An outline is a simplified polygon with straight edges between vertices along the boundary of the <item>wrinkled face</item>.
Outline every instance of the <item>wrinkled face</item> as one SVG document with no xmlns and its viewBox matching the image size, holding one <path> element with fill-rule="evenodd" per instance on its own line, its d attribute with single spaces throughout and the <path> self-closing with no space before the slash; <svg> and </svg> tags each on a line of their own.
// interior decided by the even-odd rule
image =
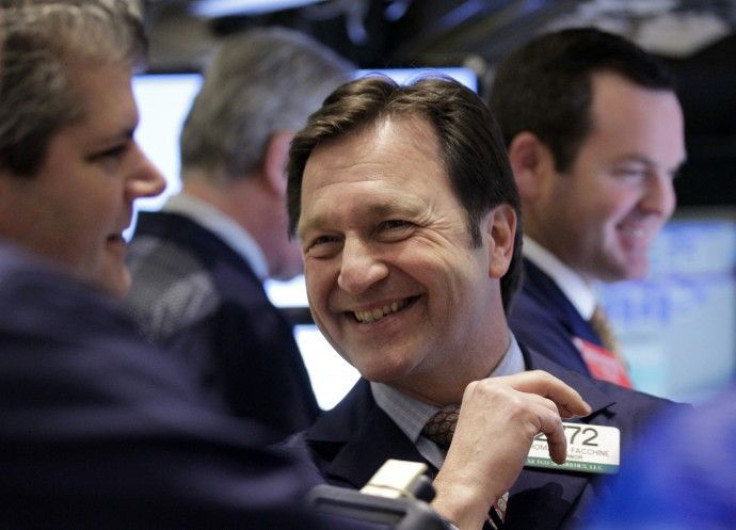
<svg viewBox="0 0 736 530">
<path fill-rule="evenodd" d="M 612 73 L 600 73 L 593 76 L 592 132 L 582 145 L 572 167 L 564 174 L 556 174 L 546 183 L 536 220 L 543 220 L 532 236 L 589 280 L 614 281 L 644 276 L 648 270 L 648 248 L 659 230 L 672 214 L 676 203 L 672 180 L 685 158 L 683 114 L 675 95 L 670 92 L 643 89 Z"/>
<path fill-rule="evenodd" d="M 158 195 L 164 188 L 165 182 L 162 176 L 143 154 L 132 137 L 139 118 L 131 89 L 131 70 L 122 64 L 94 68 L 77 67 L 73 77 L 79 93 L 79 100 L 85 107 L 85 117 L 82 121 L 62 127 L 51 140 L 41 170 L 30 178 L 0 174 L 0 232 L 24 248 L 43 255 L 59 263 L 81 279 L 117 296 L 123 296 L 129 288 L 130 280 L 124 261 L 126 246 L 121 233 L 130 224 L 134 200 L 139 197 Z"/>
<path fill-rule="evenodd" d="M 308 160 L 304 174 L 298 232 L 303 246 L 307 292 L 315 320 L 336 350 L 368 379 L 388 383 L 420 398 L 425 398 L 437 373 L 450 378 L 460 371 L 488 362 L 487 352 L 507 335 L 496 336 L 489 321 L 502 312 L 498 282 L 488 279 L 508 267 L 507 259 L 493 259 L 492 240 L 483 227 L 483 245 L 472 249 L 464 210 L 451 190 L 445 168 L 440 164 L 438 141 L 429 124 L 420 119 L 392 118 L 316 148 Z"/>
</svg>

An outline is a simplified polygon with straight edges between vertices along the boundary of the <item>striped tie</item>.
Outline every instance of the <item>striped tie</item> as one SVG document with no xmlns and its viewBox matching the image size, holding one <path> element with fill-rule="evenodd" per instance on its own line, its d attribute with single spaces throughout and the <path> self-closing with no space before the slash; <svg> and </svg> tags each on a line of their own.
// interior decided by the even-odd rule
<svg viewBox="0 0 736 530">
<path fill-rule="evenodd" d="M 614 354 L 620 359 L 621 357 L 621 349 L 612 326 L 605 312 L 601 306 L 597 305 L 589 322 L 601 341 L 602 346 Z"/>
<path fill-rule="evenodd" d="M 453 437 L 459 416 L 460 405 L 448 405 L 439 410 L 436 414 L 432 416 L 422 430 L 423 435 L 434 442 L 442 449 L 446 452 L 449 447 Z M 507 491 L 506 493 L 496 500 L 489 513 L 487 523 L 493 530 L 501 530 L 506 514 L 509 495 Z"/>
</svg>

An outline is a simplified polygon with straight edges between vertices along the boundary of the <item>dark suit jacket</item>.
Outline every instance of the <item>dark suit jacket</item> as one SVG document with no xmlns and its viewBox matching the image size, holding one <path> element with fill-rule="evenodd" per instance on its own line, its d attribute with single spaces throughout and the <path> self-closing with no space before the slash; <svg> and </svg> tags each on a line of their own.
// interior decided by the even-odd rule
<svg viewBox="0 0 736 530">
<path fill-rule="evenodd" d="M 293 327 L 282 312 L 270 302 L 262 284 L 246 261 L 217 236 L 186 217 L 177 214 L 142 212 L 139 217 L 128 260 L 133 278 L 132 288 L 126 301 L 139 324 L 149 338 L 175 352 L 196 370 L 202 388 L 222 403 L 234 416 L 251 418 L 270 426 L 283 436 L 304 429 L 311 424 L 320 412 L 303 359 L 293 336 Z"/>
<path fill-rule="evenodd" d="M 308 456 L 315 464 L 313 480 L 322 480 L 335 485 L 362 488 L 379 467 L 389 458 L 416 461 L 424 461 L 413 444 L 373 400 L 368 382 L 362 379 L 334 410 L 325 413 L 309 430 L 290 439 L 287 444 L 295 453 Z M 567 528 L 578 523 L 587 506 L 608 488 L 602 476 L 573 472 L 558 472 L 540 469 L 525 468 L 512 488 L 505 528 L 522 530 Z M 618 427 L 621 431 L 622 453 L 628 450 L 637 435 L 645 428 L 652 418 L 667 408 L 676 407 L 674 403 L 586 377 L 558 366 L 541 355 L 524 350 L 527 368 L 546 370 L 574 387 L 592 407 L 593 413 L 583 422 Z"/>
<path fill-rule="evenodd" d="M 301 506 L 307 479 L 301 465 L 281 454 L 261 448 L 271 439 L 270 432 L 248 421 L 237 421 L 208 405 L 186 367 L 138 337 L 135 325 L 112 301 L 0 243 L 0 399 L 0 527 L 6 529 L 66 529 L 305 528 L 322 529 L 329 523 L 317 520 Z"/>
<path fill-rule="evenodd" d="M 572 341 L 572 337 L 576 336 L 594 344 L 601 345 L 599 337 L 550 277 L 526 258 L 523 260 L 524 274 L 521 289 L 514 297 L 509 315 L 509 326 L 520 343 L 546 356 L 562 366 L 586 375 L 591 375 L 578 349 Z"/>
</svg>

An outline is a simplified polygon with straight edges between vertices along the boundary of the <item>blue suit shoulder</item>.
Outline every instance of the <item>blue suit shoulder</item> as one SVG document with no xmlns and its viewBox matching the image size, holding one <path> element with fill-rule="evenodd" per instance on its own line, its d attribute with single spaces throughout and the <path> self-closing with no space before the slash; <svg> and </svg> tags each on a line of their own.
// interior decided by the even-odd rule
<svg viewBox="0 0 736 530">
<path fill-rule="evenodd" d="M 268 430 L 254 423 L 232 420 L 203 397 L 186 368 L 136 335 L 134 324 L 115 301 L 78 282 L 53 267 L 0 244 L 0 304 L 7 309 L 0 314 L 0 460 L 0 519 L 6 528 L 312 528 L 321 530 L 331 526 L 303 508 L 303 497 L 306 492 L 303 463 L 264 447 L 275 440 Z"/>
</svg>

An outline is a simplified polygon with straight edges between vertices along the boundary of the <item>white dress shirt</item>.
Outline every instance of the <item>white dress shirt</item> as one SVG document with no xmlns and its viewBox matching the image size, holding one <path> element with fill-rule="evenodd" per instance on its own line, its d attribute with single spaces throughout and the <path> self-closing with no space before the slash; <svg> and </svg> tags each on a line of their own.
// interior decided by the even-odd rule
<svg viewBox="0 0 736 530">
<path fill-rule="evenodd" d="M 373 396 L 377 404 L 397 425 L 415 445 L 421 455 L 439 469 L 444 461 L 445 453 L 432 441 L 421 434 L 423 427 L 434 414 L 440 410 L 439 408 L 419 401 L 403 394 L 397 390 L 385 384 L 370 382 Z M 511 375 L 525 370 L 523 355 L 517 342 L 509 329 L 509 342 L 507 350 L 499 364 L 489 377 Z"/>
<path fill-rule="evenodd" d="M 594 286 L 590 285 L 577 273 L 566 265 L 555 256 L 532 239 L 525 235 L 523 239 L 523 255 L 551 278 L 585 320 L 590 320 L 597 304 L 597 298 Z"/>
</svg>

